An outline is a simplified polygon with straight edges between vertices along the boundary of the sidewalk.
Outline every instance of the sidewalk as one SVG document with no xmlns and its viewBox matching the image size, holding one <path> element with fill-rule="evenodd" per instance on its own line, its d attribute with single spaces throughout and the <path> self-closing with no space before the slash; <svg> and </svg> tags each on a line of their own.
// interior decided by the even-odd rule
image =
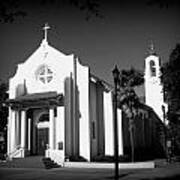
<svg viewBox="0 0 180 180">
<path fill-rule="evenodd" d="M 54 180 L 58 179 L 59 180 L 77 180 L 75 179 L 84 180 L 113 180 L 114 174 L 114 169 L 89 168 L 57 168 L 48 170 L 44 169 L 20 168 L 3 168 L 1 169 L 0 170 L 0 174 L 1 180 L 36 180 L 34 179 L 43 180 L 50 180 L 48 179 Z M 119 180 L 149 180 L 156 179 L 160 180 L 163 179 L 167 180 L 172 179 L 180 179 L 180 164 L 178 163 L 175 163 L 171 164 L 165 164 L 153 169 L 120 169 L 119 172 L 120 176 Z"/>
<path fill-rule="evenodd" d="M 113 169 L 115 165 L 113 164 L 115 163 L 105 163 L 89 162 L 65 162 L 64 165 L 65 168 L 93 168 L 100 169 L 98 168 L 103 169 Z M 154 161 L 149 161 L 147 162 L 142 162 L 126 163 L 119 163 L 119 169 L 146 169 L 155 168 L 155 164 Z"/>
</svg>

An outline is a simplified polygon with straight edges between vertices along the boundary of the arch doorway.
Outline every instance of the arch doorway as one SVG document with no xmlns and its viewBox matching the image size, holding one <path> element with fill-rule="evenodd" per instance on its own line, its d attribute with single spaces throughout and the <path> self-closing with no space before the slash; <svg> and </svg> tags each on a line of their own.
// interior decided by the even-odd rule
<svg viewBox="0 0 180 180">
<path fill-rule="evenodd" d="M 39 118 L 39 120 L 37 124 L 37 154 L 40 155 L 45 155 L 45 151 L 47 147 L 47 144 L 49 144 L 49 115 L 47 112 L 46 114 L 42 114 Z"/>
</svg>

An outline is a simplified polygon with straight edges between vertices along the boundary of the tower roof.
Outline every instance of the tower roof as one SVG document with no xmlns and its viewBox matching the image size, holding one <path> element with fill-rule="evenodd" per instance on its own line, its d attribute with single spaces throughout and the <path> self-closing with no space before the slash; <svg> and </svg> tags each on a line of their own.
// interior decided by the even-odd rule
<svg viewBox="0 0 180 180">
<path fill-rule="evenodd" d="M 156 55 L 155 46 L 154 47 L 154 42 L 151 40 L 148 46 L 148 55 Z"/>
</svg>

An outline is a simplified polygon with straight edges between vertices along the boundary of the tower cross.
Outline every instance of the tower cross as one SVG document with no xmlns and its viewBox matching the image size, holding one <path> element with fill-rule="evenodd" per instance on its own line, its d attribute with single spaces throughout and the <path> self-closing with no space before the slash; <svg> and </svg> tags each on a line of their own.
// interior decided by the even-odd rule
<svg viewBox="0 0 180 180">
<path fill-rule="evenodd" d="M 153 53 L 154 49 L 154 44 L 152 40 L 151 40 L 150 45 L 150 49 Z"/>
<path fill-rule="evenodd" d="M 148 50 L 149 54 L 152 54 L 150 55 L 155 54 L 155 48 L 154 43 L 151 39 L 150 42 Z"/>
<path fill-rule="evenodd" d="M 44 40 L 47 41 L 47 34 L 49 28 L 50 30 L 50 25 L 49 27 L 48 23 L 45 23 L 45 26 L 43 27 L 44 33 Z"/>
</svg>

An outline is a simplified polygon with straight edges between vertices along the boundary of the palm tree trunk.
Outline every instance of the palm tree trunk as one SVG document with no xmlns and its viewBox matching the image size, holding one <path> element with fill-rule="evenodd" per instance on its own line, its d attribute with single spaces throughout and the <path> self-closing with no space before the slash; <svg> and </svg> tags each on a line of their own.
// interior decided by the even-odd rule
<svg viewBox="0 0 180 180">
<path fill-rule="evenodd" d="M 134 130 L 133 123 L 133 119 L 129 119 L 129 129 L 130 137 L 131 151 L 131 161 L 134 162 L 134 153 L 135 155 L 134 151 L 135 153 L 134 140 Z"/>
</svg>

